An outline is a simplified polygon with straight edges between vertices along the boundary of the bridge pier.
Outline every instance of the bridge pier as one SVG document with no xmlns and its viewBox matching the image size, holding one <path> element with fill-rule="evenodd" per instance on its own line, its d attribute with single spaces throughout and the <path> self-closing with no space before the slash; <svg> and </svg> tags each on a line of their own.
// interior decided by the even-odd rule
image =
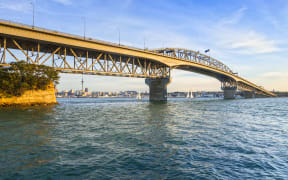
<svg viewBox="0 0 288 180">
<path fill-rule="evenodd" d="M 249 98 L 255 98 L 255 92 L 253 91 L 244 91 L 243 94 L 244 94 L 244 98 L 248 99 Z"/>
<path fill-rule="evenodd" d="M 237 88 L 235 87 L 225 87 L 224 89 L 223 87 L 224 93 L 224 99 L 235 99 L 235 96 Z"/>
<path fill-rule="evenodd" d="M 260 94 L 255 94 L 255 98 L 265 98 L 268 97 Z"/>
<path fill-rule="evenodd" d="M 152 101 L 167 101 L 167 86 L 170 82 L 170 78 L 160 78 L 154 79 L 150 78 L 146 78 L 145 81 L 145 82 L 149 87 L 149 100 Z"/>
</svg>

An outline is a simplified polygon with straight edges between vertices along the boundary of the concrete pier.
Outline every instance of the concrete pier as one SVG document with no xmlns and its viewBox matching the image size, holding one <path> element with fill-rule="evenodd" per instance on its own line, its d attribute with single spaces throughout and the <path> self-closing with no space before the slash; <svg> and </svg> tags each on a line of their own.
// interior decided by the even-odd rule
<svg viewBox="0 0 288 180">
<path fill-rule="evenodd" d="M 224 91 L 224 99 L 235 99 L 235 96 L 237 88 L 233 87 L 227 87 L 223 89 Z"/>
<path fill-rule="evenodd" d="M 244 94 L 244 98 L 248 99 L 249 98 L 255 98 L 255 92 L 253 91 L 244 91 L 243 94 Z"/>
<path fill-rule="evenodd" d="M 266 96 L 259 94 L 255 94 L 255 98 L 266 98 Z"/>
<path fill-rule="evenodd" d="M 157 79 L 147 78 L 145 81 L 145 82 L 149 87 L 149 100 L 152 101 L 167 101 L 167 85 L 169 84 L 170 80 L 169 78 L 161 78 Z"/>
</svg>

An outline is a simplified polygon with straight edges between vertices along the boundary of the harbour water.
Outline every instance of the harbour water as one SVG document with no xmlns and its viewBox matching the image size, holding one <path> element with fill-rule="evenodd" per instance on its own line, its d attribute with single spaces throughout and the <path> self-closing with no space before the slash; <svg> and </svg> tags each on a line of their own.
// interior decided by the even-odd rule
<svg viewBox="0 0 288 180">
<path fill-rule="evenodd" d="M 55 106 L 24 108 L 5 108 L 0 110 L 0 179 L 157 179 L 288 179 L 288 98 L 243 99 L 226 101 L 218 99 L 171 99 L 166 103 L 151 103 L 146 100 L 139 101 L 132 99 L 90 99 L 58 99 L 60 104 Z"/>
</svg>

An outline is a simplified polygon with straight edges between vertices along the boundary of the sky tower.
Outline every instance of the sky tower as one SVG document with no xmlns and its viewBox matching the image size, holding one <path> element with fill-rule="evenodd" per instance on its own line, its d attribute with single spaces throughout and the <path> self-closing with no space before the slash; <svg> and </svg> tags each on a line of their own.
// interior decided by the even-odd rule
<svg viewBox="0 0 288 180">
<path fill-rule="evenodd" d="M 81 82 L 82 86 L 82 93 L 84 89 L 84 84 L 83 73 L 82 74 L 82 78 Z"/>
</svg>

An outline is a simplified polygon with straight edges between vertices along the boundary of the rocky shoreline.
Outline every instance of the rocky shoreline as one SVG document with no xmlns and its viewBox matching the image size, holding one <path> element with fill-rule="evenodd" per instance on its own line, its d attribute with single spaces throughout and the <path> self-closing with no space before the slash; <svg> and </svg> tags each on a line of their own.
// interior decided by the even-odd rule
<svg viewBox="0 0 288 180">
<path fill-rule="evenodd" d="M 31 90 L 25 91 L 22 95 L 18 97 L 14 96 L 10 97 L 1 97 L 1 94 L 0 97 L 0 107 L 27 106 L 42 106 L 54 104 L 58 104 L 56 99 L 54 86 L 52 82 L 47 88 L 46 90 Z"/>
</svg>

